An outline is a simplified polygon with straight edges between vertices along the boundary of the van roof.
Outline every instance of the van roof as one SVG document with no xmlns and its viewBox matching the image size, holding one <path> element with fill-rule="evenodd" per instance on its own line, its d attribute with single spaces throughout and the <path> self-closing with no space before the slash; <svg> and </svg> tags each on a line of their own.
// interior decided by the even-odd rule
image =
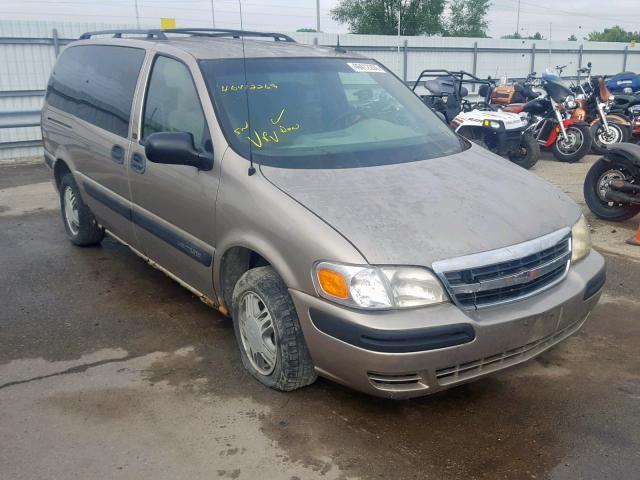
<svg viewBox="0 0 640 480">
<path fill-rule="evenodd" d="M 217 59 L 242 58 L 243 52 L 246 58 L 310 57 L 349 57 L 360 56 L 353 53 L 346 54 L 345 50 L 339 48 L 321 47 L 299 44 L 285 34 L 240 31 L 235 30 L 197 29 L 177 29 L 175 30 L 134 30 L 87 32 L 80 37 L 80 43 L 89 40 L 94 43 L 113 45 L 127 40 L 128 45 L 133 41 L 147 48 L 154 44 L 167 44 L 185 51 L 197 59 Z M 111 35 L 111 38 L 93 38 L 99 35 Z M 126 36 L 122 35 L 139 35 L 137 36 Z"/>
</svg>

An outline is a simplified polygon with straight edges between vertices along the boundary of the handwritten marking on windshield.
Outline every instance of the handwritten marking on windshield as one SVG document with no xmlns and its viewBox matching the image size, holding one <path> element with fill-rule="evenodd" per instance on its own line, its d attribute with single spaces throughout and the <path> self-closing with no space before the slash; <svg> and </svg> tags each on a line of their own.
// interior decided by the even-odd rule
<svg viewBox="0 0 640 480">
<path fill-rule="evenodd" d="M 266 83 L 264 84 L 250 84 L 228 85 L 224 84 L 220 86 L 220 91 L 223 93 L 230 92 L 228 91 L 234 92 L 246 90 L 252 91 L 277 89 L 278 85 L 274 83 Z"/>
<path fill-rule="evenodd" d="M 283 108 L 275 118 L 271 118 L 269 119 L 274 128 L 270 130 L 261 130 L 263 131 L 254 130 L 250 136 L 244 136 L 248 141 L 257 148 L 263 148 L 265 144 L 274 143 L 279 143 L 282 136 L 284 136 L 301 128 L 300 124 L 287 125 L 283 123 L 283 119 L 285 112 L 285 108 Z M 245 121 L 243 125 L 234 129 L 235 136 L 240 136 L 249 129 L 248 121 Z"/>
<path fill-rule="evenodd" d="M 249 128 L 248 122 L 246 120 L 244 124 L 244 125 L 240 127 L 238 127 L 234 129 L 234 133 L 238 136 Z"/>
<path fill-rule="evenodd" d="M 275 125 L 279 123 L 282 118 L 282 117 L 284 113 L 285 109 L 283 108 L 278 117 L 275 121 L 272 119 L 270 120 L 273 125 Z"/>
</svg>

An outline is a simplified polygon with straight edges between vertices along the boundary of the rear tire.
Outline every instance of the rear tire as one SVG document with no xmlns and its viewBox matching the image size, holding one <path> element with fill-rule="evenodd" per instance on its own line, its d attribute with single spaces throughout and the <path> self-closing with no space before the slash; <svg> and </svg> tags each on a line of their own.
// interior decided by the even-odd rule
<svg viewBox="0 0 640 480">
<path fill-rule="evenodd" d="M 569 138 L 569 142 L 565 142 L 560 132 L 557 138 L 553 145 L 552 150 L 553 155 L 558 161 L 570 163 L 575 163 L 584 157 L 590 150 L 592 145 L 593 139 L 590 126 L 586 124 L 574 124 L 566 127 L 566 131 Z"/>
<path fill-rule="evenodd" d="M 603 159 L 599 159 L 589 170 L 585 179 L 583 192 L 586 203 L 590 210 L 598 217 L 605 220 L 618 222 L 627 220 L 633 217 L 640 212 L 640 205 L 618 204 L 608 201 L 604 198 L 604 194 L 607 190 L 606 185 L 610 180 L 619 179 L 625 179 L 630 180 L 630 171 L 632 171 L 626 163 L 622 161 L 607 161 Z"/>
<path fill-rule="evenodd" d="M 529 134 L 523 134 L 521 137 L 520 145 L 519 149 L 508 153 L 509 160 L 523 168 L 528 169 L 532 168 L 537 162 L 540 156 L 540 146 L 535 138 Z"/>
<path fill-rule="evenodd" d="M 104 229 L 100 227 L 87 205 L 82 200 L 79 189 L 72 175 L 69 173 L 62 177 L 60 184 L 60 200 L 62 219 L 67 235 L 73 244 L 80 246 L 90 246 L 100 244 L 104 237 Z"/>
<path fill-rule="evenodd" d="M 269 388 L 282 391 L 291 391 L 312 384 L 317 378 L 312 360 L 307 347 L 294 305 L 286 285 L 271 266 L 252 268 L 243 274 L 234 288 L 232 306 L 232 314 L 235 334 L 241 353 L 243 365 L 256 379 Z"/>
<path fill-rule="evenodd" d="M 591 149 L 592 152 L 600 155 L 604 154 L 607 146 L 628 141 L 630 136 L 630 132 L 628 127 L 611 121 L 608 122 L 609 129 L 609 133 L 606 132 L 603 124 L 598 120 L 591 128 L 592 131 L 593 141 Z"/>
</svg>

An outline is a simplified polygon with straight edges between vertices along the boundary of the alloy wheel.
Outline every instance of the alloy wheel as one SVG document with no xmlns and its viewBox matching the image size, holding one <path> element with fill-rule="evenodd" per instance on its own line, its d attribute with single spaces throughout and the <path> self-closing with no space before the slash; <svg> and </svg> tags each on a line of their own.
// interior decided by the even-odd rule
<svg viewBox="0 0 640 480">
<path fill-rule="evenodd" d="M 581 147 L 584 142 L 584 137 L 582 133 L 578 128 L 570 127 L 566 129 L 567 140 L 566 140 L 560 135 L 557 141 L 557 146 L 560 153 L 564 155 L 571 155 L 577 152 Z"/>
<path fill-rule="evenodd" d="M 72 189 L 68 186 L 65 189 L 63 197 L 64 201 L 64 210 L 65 220 L 69 229 L 73 235 L 78 235 L 80 223 L 79 216 L 79 212 L 78 201 Z"/>
<path fill-rule="evenodd" d="M 265 303 L 258 294 L 250 291 L 243 296 L 240 303 L 239 328 L 242 345 L 251 364 L 259 373 L 266 376 L 271 374 L 276 367 L 278 347 L 273 319 Z"/>
<path fill-rule="evenodd" d="M 600 145 L 611 145 L 620 142 L 622 138 L 622 133 L 619 128 L 609 125 L 606 129 L 602 125 L 598 130 L 596 137 Z"/>
<path fill-rule="evenodd" d="M 602 202 L 607 204 L 611 206 L 615 204 L 615 202 L 611 202 L 610 200 L 606 199 L 605 195 L 610 188 L 610 183 L 615 180 L 625 180 L 626 178 L 623 172 L 619 170 L 615 169 L 605 171 L 598 180 L 597 184 L 597 188 L 598 196 Z"/>
</svg>

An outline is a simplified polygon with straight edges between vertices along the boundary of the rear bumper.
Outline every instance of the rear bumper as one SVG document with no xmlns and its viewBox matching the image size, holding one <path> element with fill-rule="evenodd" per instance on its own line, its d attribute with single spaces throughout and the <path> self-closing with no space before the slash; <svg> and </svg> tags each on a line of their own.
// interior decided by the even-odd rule
<svg viewBox="0 0 640 480">
<path fill-rule="evenodd" d="M 599 298 L 605 278 L 604 259 L 594 250 L 590 255 L 572 267 L 564 281 L 539 295 L 514 303 L 476 311 L 463 311 L 451 304 L 411 310 L 384 312 L 364 312 L 345 308 L 317 297 L 293 290 L 291 292 L 308 346 L 318 374 L 371 395 L 394 398 L 409 398 L 433 393 L 477 378 L 532 358 L 576 332 L 581 327 Z"/>
</svg>

